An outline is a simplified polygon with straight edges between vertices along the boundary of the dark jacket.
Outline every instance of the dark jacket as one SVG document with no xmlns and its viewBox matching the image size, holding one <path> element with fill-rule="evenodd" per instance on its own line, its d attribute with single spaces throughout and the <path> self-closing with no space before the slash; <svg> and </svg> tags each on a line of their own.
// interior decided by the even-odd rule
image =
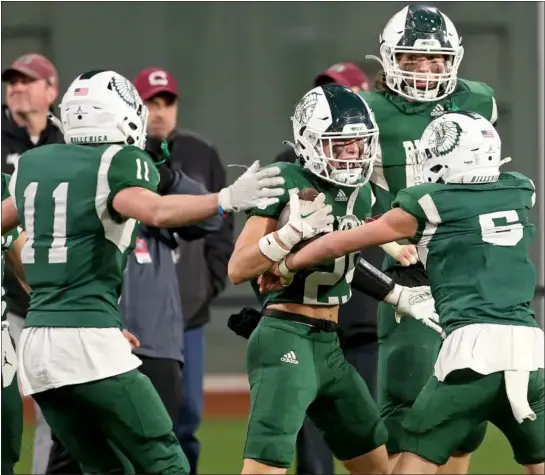
<svg viewBox="0 0 545 475">
<path fill-rule="evenodd" d="M 233 227 L 234 223 L 232 215 L 225 220 L 222 227 L 218 232 L 208 235 L 203 239 L 179 243 L 179 259 L 177 270 L 186 329 L 194 328 L 207 323 L 210 317 L 209 310 L 212 299 L 225 289 L 227 274 L 227 266 L 234 247 Z M 184 130 L 176 130 L 168 140 L 172 143 L 171 160 L 174 167 L 181 170 L 196 181 L 204 185 L 209 192 L 217 192 L 226 186 L 226 177 L 224 168 L 215 148 L 200 137 L 192 132 Z"/>
<path fill-rule="evenodd" d="M 376 338 L 377 326 L 377 301 L 363 293 L 353 288 L 351 298 L 347 303 L 340 306 L 339 315 L 339 323 L 341 327 L 346 346 L 351 346 L 356 345 L 365 340 Z M 363 258 L 380 270 L 384 254 L 380 248 L 365 249 L 361 254 Z M 297 159 L 293 149 L 289 147 L 275 157 L 275 162 L 281 161 L 294 163 Z"/>
<path fill-rule="evenodd" d="M 209 233 L 216 232 L 222 227 L 224 219 L 219 215 L 193 225 L 181 228 L 161 229 L 145 226 L 140 227 L 136 250 L 129 256 L 120 304 L 124 327 L 139 338 L 141 346 L 133 352 L 144 356 L 177 360 L 183 362 L 182 351 L 184 322 L 175 262 L 175 250 L 179 245 L 174 233 L 182 240 L 201 239 Z M 179 171 L 175 171 L 175 177 L 165 194 L 187 194 L 200 195 L 208 193 L 204 187 Z"/>
<path fill-rule="evenodd" d="M 4 104 L 2 111 L 1 121 L 1 134 L 2 172 L 12 174 L 14 170 L 14 166 L 16 161 L 21 154 L 35 147 L 48 144 L 64 143 L 64 139 L 60 130 L 49 120 L 47 126 L 40 136 L 36 144 L 33 143 L 25 128 L 19 127 L 11 118 L 7 108 Z M 6 265 L 4 286 L 6 293 L 6 298 L 7 310 L 25 318 L 28 309 L 29 301 L 29 297 L 21 287 L 17 279 L 11 270 L 9 265 Z"/>
</svg>

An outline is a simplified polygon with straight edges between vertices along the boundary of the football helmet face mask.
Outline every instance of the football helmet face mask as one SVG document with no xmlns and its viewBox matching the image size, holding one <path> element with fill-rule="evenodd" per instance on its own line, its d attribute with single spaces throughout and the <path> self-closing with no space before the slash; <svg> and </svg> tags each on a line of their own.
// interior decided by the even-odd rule
<svg viewBox="0 0 545 475">
<path fill-rule="evenodd" d="M 148 111 L 132 83 L 124 77 L 113 71 L 91 71 L 78 76 L 69 87 L 60 104 L 62 127 L 66 143 L 85 144 L 118 143 L 137 146 L 143 150 L 145 146 Z"/>
<path fill-rule="evenodd" d="M 426 183 L 438 183 L 480 184 L 496 182 L 499 178 L 501 165 L 510 161 L 510 158 L 501 159 L 501 140 L 497 132 L 491 123 L 477 113 L 462 111 L 446 113 L 431 122 L 424 131 L 418 145 L 417 154 L 421 167 L 422 174 L 419 181 Z"/>
<path fill-rule="evenodd" d="M 378 142 L 378 129 L 372 112 L 362 97 L 353 92 L 350 88 L 336 84 L 328 84 L 311 89 L 296 106 L 292 119 L 294 139 L 293 149 L 306 168 L 322 179 L 338 185 L 356 187 L 365 184 L 370 178 L 377 152 Z"/>
<path fill-rule="evenodd" d="M 458 71 L 464 52 L 460 38 L 452 21 L 435 7 L 419 5 L 408 5 L 389 20 L 380 37 L 380 51 L 381 59 L 375 57 L 383 66 L 387 87 L 406 99 L 422 102 L 437 101 L 450 95 L 456 89 Z M 445 58 L 444 65 L 431 63 L 429 68 L 423 71 L 416 67 L 402 67 L 399 60 L 404 56 L 422 58 L 422 54 L 428 57 L 436 57 L 441 56 Z"/>
</svg>

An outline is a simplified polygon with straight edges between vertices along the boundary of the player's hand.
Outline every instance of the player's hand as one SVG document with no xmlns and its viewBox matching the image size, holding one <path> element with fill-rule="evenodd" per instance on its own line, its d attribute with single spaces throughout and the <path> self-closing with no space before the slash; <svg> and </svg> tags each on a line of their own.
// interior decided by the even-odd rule
<svg viewBox="0 0 545 475">
<path fill-rule="evenodd" d="M 416 264 L 419 260 L 417 251 L 416 246 L 411 244 L 407 245 L 401 245 L 395 242 L 384 244 L 385 245 L 380 246 L 384 251 L 395 259 L 401 264 L 406 267 L 412 265 Z"/>
<path fill-rule="evenodd" d="M 140 345 L 138 338 L 133 335 L 133 334 L 126 330 L 122 330 L 123 335 L 125 338 L 129 343 L 131 347 L 131 351 L 139 347 Z"/>
<path fill-rule="evenodd" d="M 418 320 L 438 333 L 445 339 L 446 335 L 439 323 L 439 317 L 435 309 L 435 303 L 429 286 L 409 287 L 401 286 L 396 284 L 393 290 L 384 300 L 394 305 L 396 313 L 396 319 L 399 323 L 400 316 L 409 316 Z"/>
<path fill-rule="evenodd" d="M 290 284 L 292 279 L 287 280 L 271 272 L 266 272 L 258 277 L 257 282 L 259 286 L 259 291 L 261 294 L 270 292 L 280 290 Z"/>
<path fill-rule="evenodd" d="M 263 209 L 280 201 L 278 197 L 286 193 L 283 187 L 285 180 L 281 175 L 281 171 L 279 167 L 272 167 L 261 169 L 259 161 L 255 161 L 232 185 L 223 189 L 219 192 L 219 204 L 224 211 L 229 212 L 236 211 L 242 211 L 255 208 L 259 208 Z"/>
<path fill-rule="evenodd" d="M 319 193 L 313 201 L 301 201 L 298 196 L 297 192 L 290 193 L 290 212 L 289 219 L 287 224 L 297 232 L 300 236 L 302 241 L 315 237 L 316 235 L 333 231 L 334 216 L 332 214 L 332 206 L 325 204 L 325 194 Z"/>
</svg>

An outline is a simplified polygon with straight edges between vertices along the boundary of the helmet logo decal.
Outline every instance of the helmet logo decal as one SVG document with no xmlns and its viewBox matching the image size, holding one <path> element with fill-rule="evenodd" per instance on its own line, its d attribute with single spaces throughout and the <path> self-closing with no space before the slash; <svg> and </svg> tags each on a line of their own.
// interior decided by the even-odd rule
<svg viewBox="0 0 545 475">
<path fill-rule="evenodd" d="M 450 153 L 459 145 L 461 136 L 462 130 L 459 124 L 453 121 L 447 121 L 436 124 L 432 131 L 429 142 L 431 151 L 438 156 L 443 156 Z"/>
<path fill-rule="evenodd" d="M 121 99 L 131 107 L 137 109 L 141 102 L 138 93 L 132 83 L 127 79 L 122 77 L 118 77 L 114 76 L 111 81 L 112 88 L 119 95 Z"/>
<path fill-rule="evenodd" d="M 303 125 L 307 125 L 311 118 L 318 102 L 318 93 L 314 92 L 311 92 L 304 97 L 299 103 L 296 108 L 294 114 L 294 118 L 299 124 Z"/>
</svg>

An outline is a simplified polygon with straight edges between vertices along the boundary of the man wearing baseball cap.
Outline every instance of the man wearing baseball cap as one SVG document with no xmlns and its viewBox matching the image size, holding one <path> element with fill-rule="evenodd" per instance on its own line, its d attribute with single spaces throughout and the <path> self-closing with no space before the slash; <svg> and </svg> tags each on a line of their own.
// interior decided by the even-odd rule
<svg viewBox="0 0 545 475">
<path fill-rule="evenodd" d="M 6 85 L 5 103 L 2 109 L 1 136 L 2 172 L 13 174 L 15 164 L 20 155 L 30 149 L 47 144 L 64 143 L 62 132 L 47 118 L 52 106 L 58 95 L 58 75 L 56 69 L 48 59 L 40 54 L 30 53 L 17 58 L 9 67 L 2 72 L 2 80 Z M 10 327 L 10 331 L 17 345 L 30 299 L 7 264 L 3 285 L 6 291 L 7 317 Z M 51 441 L 50 431 L 39 409 L 37 409 L 37 424 L 34 443 L 33 473 L 44 473 L 47 466 Z"/>
<path fill-rule="evenodd" d="M 349 87 L 355 92 L 366 91 L 370 90 L 370 83 L 367 76 L 364 71 L 355 64 L 350 62 L 344 62 L 340 63 L 337 63 L 331 66 L 317 76 L 314 81 L 314 86 L 319 86 L 331 83 L 335 83 Z"/>
<path fill-rule="evenodd" d="M 179 240 L 177 250 L 179 257 L 176 270 L 185 328 L 178 349 L 180 360 L 183 364 L 181 404 L 175 424 L 175 432 L 189 461 L 192 473 L 196 473 L 200 447 L 196 432 L 201 422 L 203 405 L 204 351 L 204 325 L 209 321 L 211 301 L 225 288 L 228 261 L 233 249 L 233 220 L 228 216 L 219 231 L 193 241 Z M 140 72 L 134 80 L 134 84 L 149 110 L 148 127 L 148 146 L 152 147 L 160 139 L 167 139 L 171 152 L 171 166 L 183 172 L 211 192 L 216 192 L 225 186 L 225 171 L 215 148 L 193 132 L 177 128 L 177 114 L 180 100 L 177 81 L 171 73 L 163 68 L 151 67 Z M 155 353 L 142 356 L 136 352 L 143 362 L 141 369 L 154 382 L 154 371 L 158 373 L 161 359 L 169 358 L 163 345 L 159 344 Z M 156 386 L 164 402 L 168 395 L 162 388 Z M 142 336 L 138 335 L 143 347 Z"/>
<path fill-rule="evenodd" d="M 347 303 L 340 306 L 339 321 L 343 338 L 342 349 L 346 358 L 356 369 L 364 379 L 372 395 L 376 398 L 376 379 L 378 360 L 377 315 L 377 301 L 352 287 L 352 297 Z M 333 458 L 331 452 L 317 429 L 307 417 L 298 435 L 296 448 L 297 460 L 296 473 L 314 475 L 334 473 Z M 370 83 L 365 72 L 354 63 L 345 62 L 333 64 L 315 78 L 313 83 L 315 87 L 331 83 L 335 83 L 349 87 L 355 92 L 371 90 Z M 378 269 L 382 267 L 383 252 L 378 248 L 365 250 L 360 256 Z M 293 163 L 298 159 L 293 148 L 289 147 L 276 156 L 275 162 L 284 161 Z"/>
</svg>

